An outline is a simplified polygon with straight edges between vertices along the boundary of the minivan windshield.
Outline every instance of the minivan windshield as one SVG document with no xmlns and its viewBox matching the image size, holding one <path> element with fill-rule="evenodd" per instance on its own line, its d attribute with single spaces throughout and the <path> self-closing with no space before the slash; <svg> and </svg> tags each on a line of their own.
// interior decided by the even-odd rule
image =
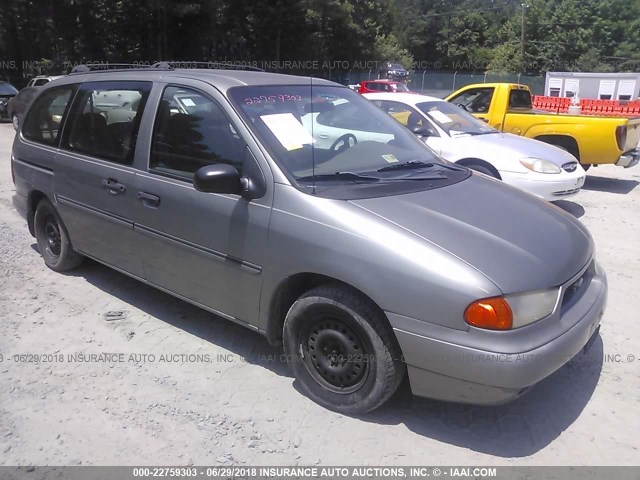
<svg viewBox="0 0 640 480">
<path fill-rule="evenodd" d="M 451 103 L 443 101 L 430 101 L 416 104 L 416 107 L 428 117 L 434 123 L 452 137 L 463 135 L 479 135 L 497 133 L 498 131 L 479 120 L 461 108 Z"/>
<path fill-rule="evenodd" d="M 368 183 L 423 179 L 437 180 L 445 177 L 457 168 L 440 159 L 408 130 L 361 96 L 347 88 L 335 86 L 272 85 L 236 87 L 229 90 L 230 98 L 291 180 L 300 187 L 306 187 L 313 183 Z"/>
</svg>

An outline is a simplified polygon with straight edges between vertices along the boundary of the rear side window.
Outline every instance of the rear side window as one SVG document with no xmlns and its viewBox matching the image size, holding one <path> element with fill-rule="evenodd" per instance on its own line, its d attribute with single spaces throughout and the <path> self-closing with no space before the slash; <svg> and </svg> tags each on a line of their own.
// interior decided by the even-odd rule
<svg viewBox="0 0 640 480">
<path fill-rule="evenodd" d="M 152 86 L 151 82 L 94 82 L 82 85 L 76 96 L 67 124 L 63 148 L 120 164 L 129 165 L 133 162 L 138 131 L 145 104 Z"/>
<path fill-rule="evenodd" d="M 70 101 L 77 88 L 77 85 L 70 85 L 53 88 L 46 91 L 36 100 L 25 119 L 22 131 L 23 136 L 29 140 L 53 146 L 58 146 L 58 139 L 62 121 Z"/>
<path fill-rule="evenodd" d="M 241 174 L 245 148 L 245 144 L 219 104 L 204 94 L 192 89 L 174 86 L 170 86 L 165 89 L 158 111 L 153 136 L 149 170 L 168 175 L 189 178 L 201 167 L 218 163 L 232 164 Z"/>
<path fill-rule="evenodd" d="M 514 89 L 510 91 L 509 98 L 509 108 L 513 108 L 532 109 L 532 101 L 530 92 L 528 90 L 520 89 Z"/>
</svg>

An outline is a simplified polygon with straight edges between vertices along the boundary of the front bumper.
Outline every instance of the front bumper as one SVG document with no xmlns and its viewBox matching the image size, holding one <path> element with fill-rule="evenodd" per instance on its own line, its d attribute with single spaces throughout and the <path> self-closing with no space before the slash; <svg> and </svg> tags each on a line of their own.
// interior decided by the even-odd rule
<svg viewBox="0 0 640 480">
<path fill-rule="evenodd" d="M 636 150 L 631 151 L 624 154 L 618 159 L 616 165 L 621 167 L 628 168 L 632 167 L 638 164 L 640 160 L 640 150 L 636 149 Z"/>
<path fill-rule="evenodd" d="M 548 201 L 555 201 L 572 197 L 578 193 L 584 184 L 586 175 L 582 168 L 578 168 L 575 172 L 563 172 L 559 174 L 541 174 L 532 172 L 524 174 L 500 171 L 503 182 L 527 192 L 533 195 Z"/>
<path fill-rule="evenodd" d="M 534 385 L 559 369 L 581 351 L 598 329 L 607 300 L 607 283 L 605 274 L 593 273 L 578 299 L 558 307 L 554 314 L 531 325 L 507 332 L 495 332 L 471 328 L 467 331 L 455 331 L 398 315 L 387 313 L 402 350 L 407 367 L 412 391 L 415 395 L 447 401 L 484 405 L 501 404 L 517 398 Z M 574 280 L 582 278 L 587 274 L 585 270 L 565 285 L 573 285 Z"/>
</svg>

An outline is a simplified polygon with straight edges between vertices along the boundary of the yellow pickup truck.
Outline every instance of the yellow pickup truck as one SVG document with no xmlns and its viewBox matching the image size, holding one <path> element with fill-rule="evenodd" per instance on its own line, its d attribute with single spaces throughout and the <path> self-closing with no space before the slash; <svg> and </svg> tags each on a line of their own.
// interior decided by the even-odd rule
<svg viewBox="0 0 640 480">
<path fill-rule="evenodd" d="M 586 170 L 592 165 L 613 164 L 627 168 L 636 165 L 640 159 L 638 144 L 640 140 L 640 117 L 633 118 L 559 114 L 555 114 L 532 109 L 531 91 L 525 85 L 501 83 L 486 83 L 466 86 L 449 95 L 446 99 L 473 114 L 498 130 L 539 140 L 563 148 L 575 156 Z"/>
</svg>

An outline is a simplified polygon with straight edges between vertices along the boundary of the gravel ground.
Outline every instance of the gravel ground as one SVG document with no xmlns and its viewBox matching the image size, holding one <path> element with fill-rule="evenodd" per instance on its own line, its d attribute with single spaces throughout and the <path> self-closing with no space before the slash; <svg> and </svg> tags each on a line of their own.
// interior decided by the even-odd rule
<svg viewBox="0 0 640 480">
<path fill-rule="evenodd" d="M 359 419 L 340 415 L 317 406 L 298 391 L 276 348 L 270 347 L 262 337 L 92 262 L 65 276 L 46 269 L 25 224 L 12 207 L 13 186 L 9 167 L 13 128 L 7 123 L 0 125 L 0 425 L 0 465 L 130 465 L 139 464 L 254 465 L 331 464 L 412 465 L 628 465 L 639 464 L 640 390 L 639 254 L 640 226 L 640 167 L 626 170 L 610 166 L 590 169 L 584 190 L 574 200 L 559 203 L 589 227 L 596 241 L 599 260 L 608 273 L 610 284 L 609 304 L 604 316 L 601 336 L 585 356 L 559 370 L 519 400 L 506 406 L 482 408 L 412 398 L 406 383 L 386 406 Z M 116 310 L 126 311 L 125 319 L 105 319 L 105 313 Z M 47 362 L 27 362 L 29 354 L 48 355 Z M 117 355 L 107 359 L 97 356 L 105 352 Z"/>
</svg>

